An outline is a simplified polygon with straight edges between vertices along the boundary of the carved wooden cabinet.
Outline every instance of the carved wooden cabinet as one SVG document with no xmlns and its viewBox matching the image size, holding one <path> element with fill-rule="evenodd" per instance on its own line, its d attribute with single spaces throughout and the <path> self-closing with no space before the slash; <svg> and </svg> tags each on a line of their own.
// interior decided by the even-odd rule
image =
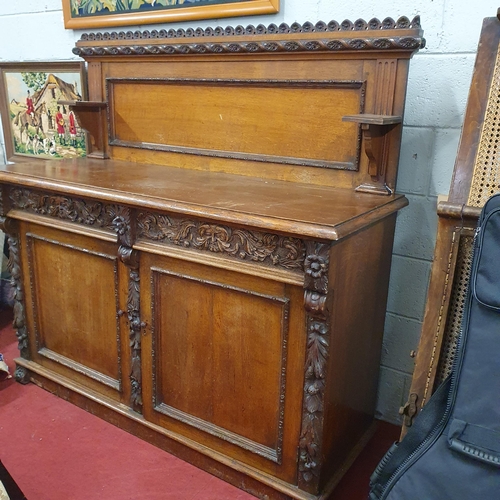
<svg viewBox="0 0 500 500">
<path fill-rule="evenodd" d="M 12 274 L 16 287 L 15 322 L 22 356 L 16 360 L 18 381 L 31 381 L 262 498 L 325 499 L 369 437 L 372 429 L 395 219 L 407 199 L 394 193 L 408 64 L 411 53 L 423 44 L 418 20 L 401 19 L 396 22 L 323 23 L 239 30 L 85 35 L 75 49 L 88 60 L 90 102 L 69 104 L 92 135 L 90 157 L 78 160 L 28 162 L 6 165 L 0 172 L 2 188 L 2 225 L 9 235 Z"/>
</svg>

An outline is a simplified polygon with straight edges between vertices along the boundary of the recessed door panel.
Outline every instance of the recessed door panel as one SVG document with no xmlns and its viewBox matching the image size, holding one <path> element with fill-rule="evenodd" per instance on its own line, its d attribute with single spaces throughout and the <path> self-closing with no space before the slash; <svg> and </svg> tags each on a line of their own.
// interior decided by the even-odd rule
<svg viewBox="0 0 500 500">
<path fill-rule="evenodd" d="M 48 359 L 87 378 L 95 380 L 116 390 L 120 389 L 121 382 L 119 330 L 117 316 L 118 284 L 117 257 L 107 253 L 32 234 L 27 234 L 28 258 L 32 295 L 36 348 L 43 364 L 43 359 Z"/>
<path fill-rule="evenodd" d="M 155 385 L 153 389 L 155 409 L 160 412 L 276 462 L 280 462 L 283 426 L 284 376 L 288 327 L 289 300 L 285 297 L 268 295 L 206 279 L 159 269 L 152 269 L 153 315 L 153 349 L 154 355 L 153 368 Z"/>
</svg>

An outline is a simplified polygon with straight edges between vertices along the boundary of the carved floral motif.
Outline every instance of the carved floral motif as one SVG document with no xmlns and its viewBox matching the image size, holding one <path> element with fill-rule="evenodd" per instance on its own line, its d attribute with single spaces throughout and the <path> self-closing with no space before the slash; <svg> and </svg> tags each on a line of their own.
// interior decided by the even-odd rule
<svg viewBox="0 0 500 500">
<path fill-rule="evenodd" d="M 317 491 L 321 464 L 321 449 L 323 422 L 324 396 L 326 370 L 329 348 L 329 341 L 328 280 L 329 258 L 329 245 L 307 240 L 306 245 L 304 296 L 304 306 L 307 313 L 307 345 L 304 382 L 304 395 L 301 433 L 299 440 L 299 487 L 313 493 Z"/>
<path fill-rule="evenodd" d="M 121 261 L 129 268 L 129 275 L 127 305 L 127 318 L 129 329 L 129 344 L 131 352 L 131 369 L 130 373 L 131 391 L 131 406 L 135 409 L 139 410 L 142 405 L 142 386 L 141 363 L 141 333 L 145 325 L 140 318 L 140 287 L 139 264 L 139 253 L 127 246 L 122 245 L 118 248 Z"/>
<path fill-rule="evenodd" d="M 113 205 L 107 205 L 105 208 L 106 215 L 111 219 L 111 226 L 116 233 L 117 233 L 119 242 L 124 246 L 131 247 L 133 243 L 132 240 L 132 235 L 130 217 L 130 210 L 125 207 Z"/>
<path fill-rule="evenodd" d="M 305 274 L 305 282 L 304 287 L 307 289 L 325 293 L 327 292 L 328 277 L 328 255 L 329 249 L 328 245 L 316 244 L 313 242 L 308 241 L 306 244 L 306 251 L 307 255 L 304 262 Z"/>
<path fill-rule="evenodd" d="M 124 237 L 128 234 L 130 223 L 129 209 L 118 205 L 108 204 L 80 199 L 76 199 L 66 196 L 41 193 L 27 189 L 13 189 L 10 194 L 10 198 L 12 203 L 12 207 L 34 213 L 57 218 L 86 225 L 110 229 L 116 232 L 119 237 Z"/>
<path fill-rule="evenodd" d="M 241 259 L 259 262 L 263 262 L 289 269 L 302 269 L 304 256 L 304 247 L 302 241 L 295 238 L 285 237 L 274 234 L 232 228 L 222 225 L 191 220 L 182 220 L 171 217 L 149 213 L 141 213 L 138 218 L 138 236 L 157 241 L 166 241 L 179 246 L 190 247 L 215 253 L 220 253 Z"/>
<path fill-rule="evenodd" d="M 21 357 L 29 360 L 28 340 L 28 336 L 25 317 L 24 300 L 24 295 L 22 281 L 20 262 L 19 241 L 17 237 L 13 235 L 8 235 L 9 256 L 8 267 L 11 277 L 11 284 L 14 290 L 13 323 L 13 328 L 15 329 L 18 342 L 18 347 Z"/>
<path fill-rule="evenodd" d="M 140 321 L 139 304 L 139 283 L 140 281 L 138 269 L 131 269 L 129 276 L 129 297 L 127 305 L 127 310 L 130 329 L 131 367 L 130 379 L 131 381 L 131 399 L 133 406 L 142 405 L 141 370 L 141 331 L 145 325 Z"/>
<path fill-rule="evenodd" d="M 14 377 L 16 381 L 22 384 L 28 384 L 30 381 L 30 374 L 28 370 L 24 367 L 17 365 L 15 370 Z"/>
<path fill-rule="evenodd" d="M 328 335 L 329 329 L 326 323 L 310 320 L 308 326 L 307 356 L 305 370 L 304 401 L 304 408 L 302 426 L 302 430 L 299 441 L 299 474 L 305 483 L 311 483 L 314 478 L 318 479 L 320 464 L 321 440 L 323 421 L 325 377 L 325 372 L 329 346 L 328 341 Z"/>
<path fill-rule="evenodd" d="M 18 342 L 18 348 L 20 352 L 20 356 L 26 359 L 30 358 L 28 343 L 28 332 L 26 324 L 23 286 L 20 262 L 20 257 L 19 238 L 17 232 L 17 221 L 5 216 L 3 201 L 3 189 L 0 188 L 0 229 L 6 234 L 9 251 L 9 258 L 7 266 L 11 277 L 11 284 L 13 291 L 13 327 L 15 331 Z M 30 380 L 30 375 L 27 369 L 21 366 L 17 365 L 15 370 L 14 379 L 23 384 L 27 384 Z"/>
</svg>

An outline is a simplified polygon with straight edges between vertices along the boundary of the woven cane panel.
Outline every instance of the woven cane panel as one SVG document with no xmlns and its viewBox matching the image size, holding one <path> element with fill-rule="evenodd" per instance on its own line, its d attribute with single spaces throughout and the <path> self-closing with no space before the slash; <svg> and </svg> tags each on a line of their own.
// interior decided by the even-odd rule
<svg viewBox="0 0 500 500">
<path fill-rule="evenodd" d="M 475 162 L 471 187 L 467 204 L 470 206 L 482 207 L 490 196 L 500 191 L 500 56 L 500 46 L 496 58 L 489 96 Z"/>
<path fill-rule="evenodd" d="M 473 236 L 461 236 L 459 246 L 454 280 L 450 297 L 450 301 L 440 357 L 435 383 L 435 387 L 445 380 L 447 376 L 451 373 L 452 366 L 456 351 L 458 338 L 460 332 L 466 297 L 471 270 L 473 250 Z"/>
</svg>

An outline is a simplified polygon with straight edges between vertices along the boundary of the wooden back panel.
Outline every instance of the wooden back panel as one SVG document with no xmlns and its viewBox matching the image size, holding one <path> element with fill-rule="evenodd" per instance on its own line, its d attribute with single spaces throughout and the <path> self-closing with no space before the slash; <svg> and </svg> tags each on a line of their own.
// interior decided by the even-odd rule
<svg viewBox="0 0 500 500">
<path fill-rule="evenodd" d="M 176 152 L 203 156 L 335 169 L 357 170 L 359 162 L 360 133 L 356 124 L 341 122 L 341 116 L 360 113 L 364 110 L 364 83 L 360 81 L 319 81 L 295 80 L 284 82 L 278 80 L 188 79 L 107 79 L 111 120 L 110 143 L 115 146 Z M 131 102 L 135 103 L 133 107 L 127 105 Z"/>
<path fill-rule="evenodd" d="M 103 157 L 191 169 L 215 171 L 388 194 L 395 189 L 409 57 L 424 44 L 418 19 L 401 18 L 396 22 L 391 20 L 350 23 L 311 23 L 240 29 L 218 28 L 208 33 L 201 30 L 84 35 L 73 52 L 88 60 L 89 98 L 108 107 L 101 117 L 105 133 L 102 141 L 97 141 Z"/>
<path fill-rule="evenodd" d="M 474 231 L 481 208 L 490 196 L 500 191 L 500 158 L 498 154 L 500 126 L 499 112 L 500 108 L 500 17 L 484 19 L 474 70 L 448 201 L 438 204 L 438 231 L 424 320 L 408 402 L 400 411 L 404 415 L 403 434 L 437 387 L 451 372 L 461 325 L 471 268 Z"/>
</svg>

